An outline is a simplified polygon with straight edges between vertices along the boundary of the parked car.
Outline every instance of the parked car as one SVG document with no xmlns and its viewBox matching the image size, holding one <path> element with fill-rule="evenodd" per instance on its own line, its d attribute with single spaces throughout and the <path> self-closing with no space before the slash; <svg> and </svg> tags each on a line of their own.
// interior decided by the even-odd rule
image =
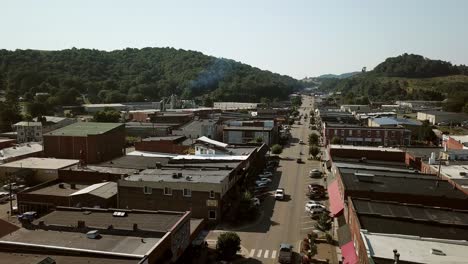
<svg viewBox="0 0 468 264">
<path fill-rule="evenodd" d="M 324 206 L 322 207 L 318 207 L 312 208 L 308 211 L 310 216 L 313 217 L 324 212 L 328 212 L 328 211 Z"/>
<path fill-rule="evenodd" d="M 275 192 L 275 199 L 278 200 L 283 200 L 284 198 L 284 189 L 282 188 L 278 188 Z"/>
<path fill-rule="evenodd" d="M 266 178 L 260 178 L 259 180 L 255 181 L 256 185 L 258 186 L 260 184 L 265 183 L 263 184 L 268 184 L 272 182 L 270 179 Z"/>
<path fill-rule="evenodd" d="M 322 174 L 320 170 L 316 169 L 312 169 L 311 171 L 310 169 L 309 176 L 309 177 L 313 178 L 317 178 L 321 177 L 321 173 Z"/>
<path fill-rule="evenodd" d="M 309 184 L 307 188 L 309 193 L 312 192 L 316 192 L 320 191 L 325 192 L 325 187 L 323 185 L 315 184 Z"/>
<path fill-rule="evenodd" d="M 321 199 L 325 197 L 326 193 L 324 192 L 310 192 L 312 193 L 308 193 L 309 200 L 310 199 Z"/>
<path fill-rule="evenodd" d="M 309 204 L 309 207 L 308 204 L 306 204 L 305 209 L 306 212 L 319 211 L 321 212 L 327 209 L 326 208 L 324 205 L 320 204 Z"/>
<path fill-rule="evenodd" d="M 270 172 L 263 172 L 257 176 L 260 178 L 269 178 L 273 176 L 274 175 Z"/>
<path fill-rule="evenodd" d="M 256 187 L 265 187 L 266 188 L 267 187 L 267 183 L 263 182 L 258 182 L 258 184 L 256 180 Z"/>
<path fill-rule="evenodd" d="M 292 263 L 293 254 L 292 251 L 293 246 L 289 244 L 280 244 L 280 246 L 278 258 L 278 262 L 281 263 Z"/>
<path fill-rule="evenodd" d="M 299 144 L 304 144 L 303 140 L 299 140 Z"/>
<path fill-rule="evenodd" d="M 305 207 L 307 212 L 308 211 L 309 211 L 311 206 L 314 205 L 322 205 L 322 203 L 320 201 L 310 200 L 306 203 Z"/>
<path fill-rule="evenodd" d="M 260 206 L 260 202 L 259 198 L 255 197 L 251 199 L 253 205 L 256 206 Z"/>
</svg>

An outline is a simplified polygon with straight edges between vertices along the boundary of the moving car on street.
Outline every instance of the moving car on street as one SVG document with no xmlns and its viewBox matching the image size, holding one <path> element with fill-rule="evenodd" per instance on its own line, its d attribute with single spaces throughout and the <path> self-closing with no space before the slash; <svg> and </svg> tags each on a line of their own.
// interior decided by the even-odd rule
<svg viewBox="0 0 468 264">
<path fill-rule="evenodd" d="M 284 189 L 282 188 L 278 188 L 275 192 L 275 199 L 278 200 L 283 200 L 284 198 Z"/>
<path fill-rule="evenodd" d="M 293 246 L 289 244 L 280 244 L 280 247 L 278 259 L 279 263 L 292 263 L 292 256 L 293 258 L 292 250 Z"/>
</svg>

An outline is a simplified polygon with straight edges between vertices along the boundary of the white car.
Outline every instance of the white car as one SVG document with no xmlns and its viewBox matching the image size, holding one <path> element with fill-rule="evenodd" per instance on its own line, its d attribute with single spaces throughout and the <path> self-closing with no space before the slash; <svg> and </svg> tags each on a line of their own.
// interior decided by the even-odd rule
<svg viewBox="0 0 468 264">
<path fill-rule="evenodd" d="M 326 207 L 322 205 L 312 205 L 308 211 L 311 215 L 313 215 L 327 211 Z"/>
<path fill-rule="evenodd" d="M 256 197 L 255 197 L 251 199 L 253 205 L 255 206 L 259 206 L 260 204 L 260 200 Z"/>
<path fill-rule="evenodd" d="M 267 173 L 263 173 L 258 175 L 258 178 L 269 178 L 273 176 L 273 174 L 268 172 Z"/>
<path fill-rule="evenodd" d="M 327 209 L 326 208 L 326 207 L 320 203 L 316 201 L 312 201 L 312 200 L 308 202 L 307 202 L 305 206 L 305 211 L 310 212 L 311 210 L 315 210 L 319 208 Z"/>
<path fill-rule="evenodd" d="M 267 187 L 267 183 L 263 182 L 256 182 L 256 187 L 258 188 L 262 188 Z"/>
<path fill-rule="evenodd" d="M 276 200 L 283 200 L 284 198 L 284 189 L 282 188 L 278 188 L 275 193 L 275 195 L 274 195 Z"/>
</svg>

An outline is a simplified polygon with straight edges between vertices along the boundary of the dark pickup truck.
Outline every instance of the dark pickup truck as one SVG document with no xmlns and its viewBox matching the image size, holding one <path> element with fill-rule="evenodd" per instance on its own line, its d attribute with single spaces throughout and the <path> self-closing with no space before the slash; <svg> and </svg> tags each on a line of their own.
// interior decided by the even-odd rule
<svg viewBox="0 0 468 264">
<path fill-rule="evenodd" d="M 293 246 L 289 244 L 280 244 L 280 247 L 278 259 L 279 263 L 292 263 L 293 254 L 292 250 Z"/>
</svg>

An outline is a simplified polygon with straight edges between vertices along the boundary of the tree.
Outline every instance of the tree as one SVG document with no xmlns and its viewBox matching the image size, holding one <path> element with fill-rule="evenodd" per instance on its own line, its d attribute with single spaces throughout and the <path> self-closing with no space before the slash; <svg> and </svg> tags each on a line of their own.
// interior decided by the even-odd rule
<svg viewBox="0 0 468 264">
<path fill-rule="evenodd" d="M 342 139 L 340 137 L 336 136 L 334 136 L 331 140 L 331 144 L 342 144 Z"/>
<path fill-rule="evenodd" d="M 217 240 L 216 249 L 223 260 L 229 260 L 233 258 L 241 248 L 240 249 L 240 245 L 241 241 L 239 236 L 234 232 L 227 232 L 220 235 L 219 235 Z"/>
<path fill-rule="evenodd" d="M 238 213 L 239 219 L 245 219 L 249 220 L 253 219 L 256 215 L 257 211 L 256 212 L 257 208 L 254 205 L 252 200 L 253 196 L 252 195 L 249 191 L 246 191 L 241 194 L 239 205 L 239 209 Z"/>
<path fill-rule="evenodd" d="M 259 136 L 255 138 L 255 142 L 258 143 L 262 143 L 263 141 L 263 137 Z"/>
<path fill-rule="evenodd" d="M 317 228 L 322 231 L 327 231 L 331 229 L 332 218 L 330 217 L 328 212 L 322 212 L 319 217 L 316 224 L 315 223 L 316 228 Z"/>
<path fill-rule="evenodd" d="M 318 145 L 319 140 L 319 136 L 317 134 L 313 133 L 311 133 L 308 138 L 309 145 Z"/>
<path fill-rule="evenodd" d="M 318 146 L 312 145 L 314 146 L 310 146 L 309 149 L 309 154 L 314 157 L 316 157 L 320 152 L 320 148 L 316 147 Z"/>
<path fill-rule="evenodd" d="M 281 145 L 277 144 L 273 145 L 271 148 L 271 152 L 274 154 L 281 154 L 283 149 Z"/>
<path fill-rule="evenodd" d="M 93 117 L 93 121 L 95 122 L 114 123 L 119 122 L 119 121 L 121 117 L 119 112 L 114 109 L 104 109 L 106 110 L 96 112 Z"/>
</svg>

